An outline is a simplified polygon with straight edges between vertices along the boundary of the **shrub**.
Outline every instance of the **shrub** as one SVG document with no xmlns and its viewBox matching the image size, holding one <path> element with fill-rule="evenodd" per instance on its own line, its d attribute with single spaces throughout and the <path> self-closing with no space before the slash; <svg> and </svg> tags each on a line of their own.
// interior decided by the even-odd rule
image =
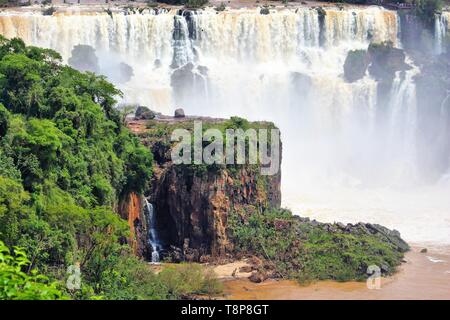
<svg viewBox="0 0 450 320">
<path fill-rule="evenodd" d="M 208 269 L 205 270 L 204 267 L 198 264 L 180 264 L 166 267 L 158 276 L 161 282 L 167 290 L 169 299 L 175 299 L 192 294 L 206 294 L 211 295 L 220 293 L 222 289 L 221 283 L 217 279 L 212 270 Z"/>
<path fill-rule="evenodd" d="M 434 22 L 436 18 L 436 14 L 441 13 L 443 4 L 441 0 L 415 0 L 416 5 L 415 10 L 415 14 L 422 20 L 426 27 L 432 29 L 434 26 Z"/>
<path fill-rule="evenodd" d="M 150 0 L 148 2 L 147 0 L 147 5 L 150 9 L 151 8 L 155 9 L 159 7 L 159 6 L 158 2 L 157 2 Z"/>
<path fill-rule="evenodd" d="M 265 260 L 270 268 L 274 268 L 275 275 L 296 279 L 302 282 L 313 280 L 322 280 L 329 279 L 341 281 L 356 280 L 362 280 L 367 278 L 366 272 L 368 265 L 388 266 L 389 272 L 393 272 L 395 268 L 401 261 L 403 254 L 399 249 L 387 241 L 374 235 L 363 233 L 347 233 L 335 227 L 330 228 L 323 224 L 306 222 L 292 215 L 290 211 L 282 209 L 275 209 L 251 214 L 234 212 L 229 219 L 229 231 L 235 245 L 235 249 L 238 253 L 255 255 Z"/>
<path fill-rule="evenodd" d="M 192 9 L 200 8 L 206 5 L 210 1 L 206 0 L 187 0 L 185 3 L 185 7 L 188 8 L 194 8 Z"/>
<path fill-rule="evenodd" d="M 121 197 L 133 192 L 141 193 L 152 172 L 152 155 L 123 124 L 123 117 L 115 107 L 115 97 L 121 93 L 103 78 L 89 72 L 83 73 L 62 64 L 60 55 L 54 51 L 25 45 L 21 39 L 0 38 L 0 239 L 9 246 L 18 245 L 24 248 L 29 255 L 28 272 L 36 268 L 63 281 L 66 266 L 79 263 L 83 273 L 83 290 L 72 294 L 78 298 L 95 297 L 100 291 L 103 272 L 110 267 L 107 257 L 120 260 L 125 251 L 124 239 L 129 238 L 129 225 L 114 211 Z M 108 291 L 102 290 L 103 295 L 108 296 Z"/>
<path fill-rule="evenodd" d="M 221 292 L 222 288 L 214 273 L 210 269 L 206 269 L 202 266 L 197 264 L 185 264 L 164 266 L 162 271 L 156 275 L 145 262 L 141 261 L 128 251 L 121 255 L 111 256 L 107 257 L 104 263 L 106 267 L 103 269 L 97 282 L 98 292 L 102 298 L 107 299 L 121 300 L 126 299 L 149 299 L 153 300 L 168 299 L 176 299 L 185 298 L 193 294 L 204 295 L 215 295 Z"/>
<path fill-rule="evenodd" d="M 52 282 L 46 277 L 40 274 L 34 269 L 29 275 L 21 270 L 29 266 L 30 262 L 27 257 L 25 252 L 22 249 L 15 247 L 12 254 L 2 241 L 0 241 L 0 300 L 46 300 L 67 299 L 58 288 L 58 284 L 56 282 Z"/>
</svg>

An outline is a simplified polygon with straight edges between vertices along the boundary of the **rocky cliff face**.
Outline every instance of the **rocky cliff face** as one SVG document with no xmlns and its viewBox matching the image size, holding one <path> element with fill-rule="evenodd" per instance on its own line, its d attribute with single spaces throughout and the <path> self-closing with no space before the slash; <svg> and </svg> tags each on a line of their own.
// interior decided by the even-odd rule
<svg viewBox="0 0 450 320">
<path fill-rule="evenodd" d="M 142 204 L 143 200 L 141 196 L 134 193 L 131 193 L 122 198 L 119 204 L 118 210 L 122 218 L 127 220 L 130 228 L 130 235 L 129 239 L 127 239 L 134 253 L 139 256 L 146 256 L 147 254 L 146 227 L 144 223 L 145 219 L 143 215 L 143 208 Z"/>
<path fill-rule="evenodd" d="M 170 134 L 174 128 L 189 128 L 193 123 L 194 118 L 180 118 L 182 119 L 144 120 L 135 120 L 130 122 L 129 126 L 153 152 L 155 160 L 154 177 L 149 186 L 148 199 L 154 206 L 156 223 L 160 242 L 163 248 L 162 255 L 170 258 L 174 261 L 186 260 L 191 261 L 205 261 L 227 256 L 233 249 L 233 245 L 230 241 L 227 229 L 227 220 L 230 213 L 234 211 L 279 208 L 281 201 L 280 183 L 281 177 L 280 172 L 271 176 L 260 175 L 260 169 L 258 165 L 234 165 L 230 166 L 222 165 L 176 165 L 171 161 L 170 152 L 173 145 L 170 141 Z M 223 130 L 227 125 L 227 120 L 201 118 L 204 126 L 217 127 Z M 250 127 L 273 127 L 272 123 L 249 123 Z"/>
</svg>

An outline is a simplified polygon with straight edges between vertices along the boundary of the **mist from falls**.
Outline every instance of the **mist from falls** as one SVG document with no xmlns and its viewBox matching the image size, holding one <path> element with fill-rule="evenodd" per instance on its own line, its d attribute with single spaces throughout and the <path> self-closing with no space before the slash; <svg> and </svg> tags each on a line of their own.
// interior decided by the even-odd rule
<svg viewBox="0 0 450 320">
<path fill-rule="evenodd" d="M 152 11 L 141 14 L 114 13 L 112 17 L 103 13 L 70 13 L 54 15 L 0 13 L 0 33 L 8 37 L 21 36 L 27 43 L 56 49 L 67 60 L 74 45 L 86 44 L 95 48 L 103 71 L 111 68 L 113 61 L 120 59 L 133 67 L 135 76 L 127 83 L 119 85 L 124 94 L 124 101 L 144 105 L 170 115 L 176 107 L 183 107 L 186 113 L 219 117 L 239 116 L 254 120 L 271 120 L 281 128 L 283 146 L 282 183 L 283 205 L 291 208 L 294 213 L 324 221 L 356 222 L 361 221 L 380 223 L 399 230 L 408 241 L 450 244 L 450 159 L 448 172 L 442 172 L 439 179 L 432 178 L 418 161 L 417 138 L 421 133 L 417 128 L 418 117 L 414 76 L 421 72 L 417 67 L 396 75 L 385 108 L 377 105 L 377 82 L 368 75 L 355 83 L 347 83 L 342 77 L 344 61 L 349 50 L 366 49 L 371 41 L 389 40 L 400 47 L 398 17 L 395 12 L 373 7 L 340 10 L 327 7 L 325 16 L 321 16 L 316 9 L 304 8 L 274 10 L 268 15 L 260 15 L 258 9 L 230 10 L 218 13 L 213 10 L 207 10 L 194 14 L 186 12 L 179 16 L 175 10 L 157 14 Z M 436 32 L 445 35 L 449 27 L 442 20 Z M 170 78 L 174 68 L 182 75 L 175 80 Z M 436 49 L 442 47 L 437 36 Z"/>
</svg>

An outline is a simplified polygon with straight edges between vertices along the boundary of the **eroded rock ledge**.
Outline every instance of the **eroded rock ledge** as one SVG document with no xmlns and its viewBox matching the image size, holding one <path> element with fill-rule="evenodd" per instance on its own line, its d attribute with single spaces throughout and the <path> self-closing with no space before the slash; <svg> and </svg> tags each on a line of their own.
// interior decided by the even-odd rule
<svg viewBox="0 0 450 320">
<path fill-rule="evenodd" d="M 181 128 L 191 131 L 195 120 L 202 120 L 204 130 L 215 127 L 223 132 L 227 128 L 276 128 L 271 122 L 249 122 L 241 118 L 221 119 L 202 117 L 179 116 L 175 118 L 153 113 L 151 119 L 134 118 L 128 121 L 128 126 L 154 154 L 154 176 L 147 189 L 146 197 L 156 209 L 156 221 L 160 240 L 163 245 L 162 258 L 175 262 L 183 261 L 216 262 L 247 258 L 255 262 L 244 272 L 251 272 L 251 280 L 257 282 L 263 281 L 267 278 L 296 278 L 300 280 L 321 279 L 349 280 L 367 278 L 367 267 L 374 265 L 378 266 L 382 274 L 392 274 L 403 259 L 403 253 L 409 250 L 408 244 L 402 240 L 399 233 L 376 224 L 362 223 L 355 224 L 323 223 L 293 215 L 289 210 L 280 209 L 281 197 L 280 187 L 281 173 L 270 176 L 260 175 L 259 165 L 175 165 L 171 160 L 170 153 L 175 143 L 169 140 L 173 129 Z M 149 257 L 151 249 L 145 247 L 146 240 L 138 237 L 146 237 L 145 218 L 142 211 L 138 214 L 132 213 L 134 221 L 127 216 L 135 237 L 134 244 L 138 254 Z"/>
<path fill-rule="evenodd" d="M 164 248 L 163 256 L 174 261 L 184 260 L 205 262 L 213 259 L 230 257 L 233 252 L 233 244 L 230 240 L 227 229 L 229 213 L 236 210 L 250 210 L 257 207 L 262 209 L 279 208 L 281 203 L 281 194 L 280 189 L 281 173 L 269 176 L 261 175 L 259 166 L 247 164 L 243 165 L 176 165 L 172 163 L 170 152 L 175 142 L 169 141 L 173 129 L 182 128 L 192 131 L 194 121 L 202 121 L 203 129 L 216 128 L 224 132 L 226 128 L 242 127 L 247 128 L 275 128 L 274 124 L 267 122 L 248 122 L 244 119 L 234 118 L 229 120 L 204 117 L 169 117 L 158 114 L 156 119 L 132 120 L 127 124 L 140 138 L 143 143 L 150 148 L 154 156 L 154 176 L 148 187 L 147 198 L 155 207 L 158 232 Z M 145 249 L 140 251 L 145 255 Z"/>
</svg>

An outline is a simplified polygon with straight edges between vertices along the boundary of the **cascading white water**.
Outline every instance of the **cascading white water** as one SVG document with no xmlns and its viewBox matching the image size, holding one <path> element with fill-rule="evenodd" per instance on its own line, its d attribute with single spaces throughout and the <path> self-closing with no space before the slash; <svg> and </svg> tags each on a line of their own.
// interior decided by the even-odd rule
<svg viewBox="0 0 450 320">
<path fill-rule="evenodd" d="M 156 230 L 155 211 L 153 205 L 146 199 L 144 198 L 145 205 L 147 212 L 147 220 L 148 238 L 148 242 L 150 246 L 152 249 L 151 262 L 154 263 L 158 263 L 160 260 L 159 249 L 160 251 L 160 244 L 158 239 L 157 228 Z"/>
<path fill-rule="evenodd" d="M 417 150 L 415 148 L 417 120 L 417 105 L 415 91 L 415 84 L 413 80 L 414 76 L 420 73 L 419 68 L 414 66 L 411 70 L 406 71 L 403 79 L 400 72 L 397 73 L 392 86 L 388 108 L 389 112 L 387 127 L 387 139 L 388 141 L 386 153 L 390 158 L 388 161 L 393 161 L 393 169 L 390 173 L 393 182 L 400 181 L 407 179 L 414 182 L 417 180 L 416 155 Z M 399 148 L 398 141 L 402 141 L 401 148 Z M 412 65 L 412 61 L 408 62 Z"/>
<path fill-rule="evenodd" d="M 352 84 L 343 79 L 343 65 L 349 50 L 366 49 L 371 41 L 391 41 L 399 47 L 399 20 L 396 12 L 374 7 L 337 9 L 325 8 L 326 15 L 321 17 L 316 9 L 305 7 L 294 9 L 272 9 L 269 15 L 259 15 L 259 9 L 244 9 L 219 12 L 209 9 L 194 14 L 186 12 L 181 16 L 173 12 L 134 14 L 114 13 L 112 17 L 104 13 L 69 13 L 46 17 L 36 13 L 18 14 L 11 12 L 0 12 L 0 33 L 8 37 L 21 36 L 27 43 L 57 49 L 67 60 L 74 45 L 87 44 L 95 48 L 104 70 L 115 60 L 125 61 L 133 67 L 135 75 L 128 83 L 119 86 L 128 102 L 140 103 L 165 113 L 171 113 L 175 107 L 183 107 L 187 113 L 223 117 L 238 115 L 249 119 L 274 121 L 281 129 L 283 144 L 282 185 L 283 203 L 296 213 L 328 221 L 356 222 L 361 220 L 380 223 L 399 229 L 407 240 L 450 243 L 450 231 L 448 189 L 420 185 L 415 142 L 418 135 L 414 77 L 419 71 L 416 67 L 396 75 L 386 107 L 377 105 L 377 82 L 368 75 Z M 171 84 L 172 68 L 181 67 L 192 62 L 198 83 L 181 83 L 182 87 L 190 88 L 178 98 Z M 207 76 L 198 71 L 201 65 L 207 72 Z"/>
<path fill-rule="evenodd" d="M 89 45 L 96 49 L 99 60 L 101 70 L 111 71 L 119 60 L 125 62 L 134 68 L 134 76 L 131 82 L 118 86 L 124 92 L 124 100 L 151 106 L 165 112 L 170 112 L 172 104 L 170 82 L 170 66 L 173 54 L 173 42 L 172 37 L 175 11 L 170 11 L 157 14 L 153 11 L 147 11 L 143 14 L 136 14 L 116 13 L 111 16 L 103 12 L 67 12 L 45 17 L 39 12 L 24 12 L 16 13 L 7 11 L 0 14 L 0 33 L 8 38 L 21 37 L 26 43 L 54 49 L 60 53 L 66 63 L 74 46 L 80 44 Z M 154 64 L 158 60 L 161 64 Z"/>
<path fill-rule="evenodd" d="M 447 94 L 446 96 L 442 101 L 440 108 L 440 121 L 439 126 L 440 128 L 439 132 L 438 139 L 443 140 L 447 139 L 448 135 L 450 131 L 449 125 L 447 120 L 449 119 L 450 115 L 449 105 L 450 99 L 450 90 L 447 90 Z M 446 186 L 450 186 L 450 158 L 449 160 L 449 165 L 447 170 L 444 175 L 443 175 L 439 181 L 439 184 Z"/>
<path fill-rule="evenodd" d="M 440 54 L 444 52 L 445 50 L 444 44 L 446 40 L 447 35 L 449 34 L 450 26 L 450 12 L 446 11 L 445 11 L 435 17 L 435 25 L 434 29 L 435 35 L 434 34 L 435 44 L 435 52 L 436 54 Z"/>
</svg>

